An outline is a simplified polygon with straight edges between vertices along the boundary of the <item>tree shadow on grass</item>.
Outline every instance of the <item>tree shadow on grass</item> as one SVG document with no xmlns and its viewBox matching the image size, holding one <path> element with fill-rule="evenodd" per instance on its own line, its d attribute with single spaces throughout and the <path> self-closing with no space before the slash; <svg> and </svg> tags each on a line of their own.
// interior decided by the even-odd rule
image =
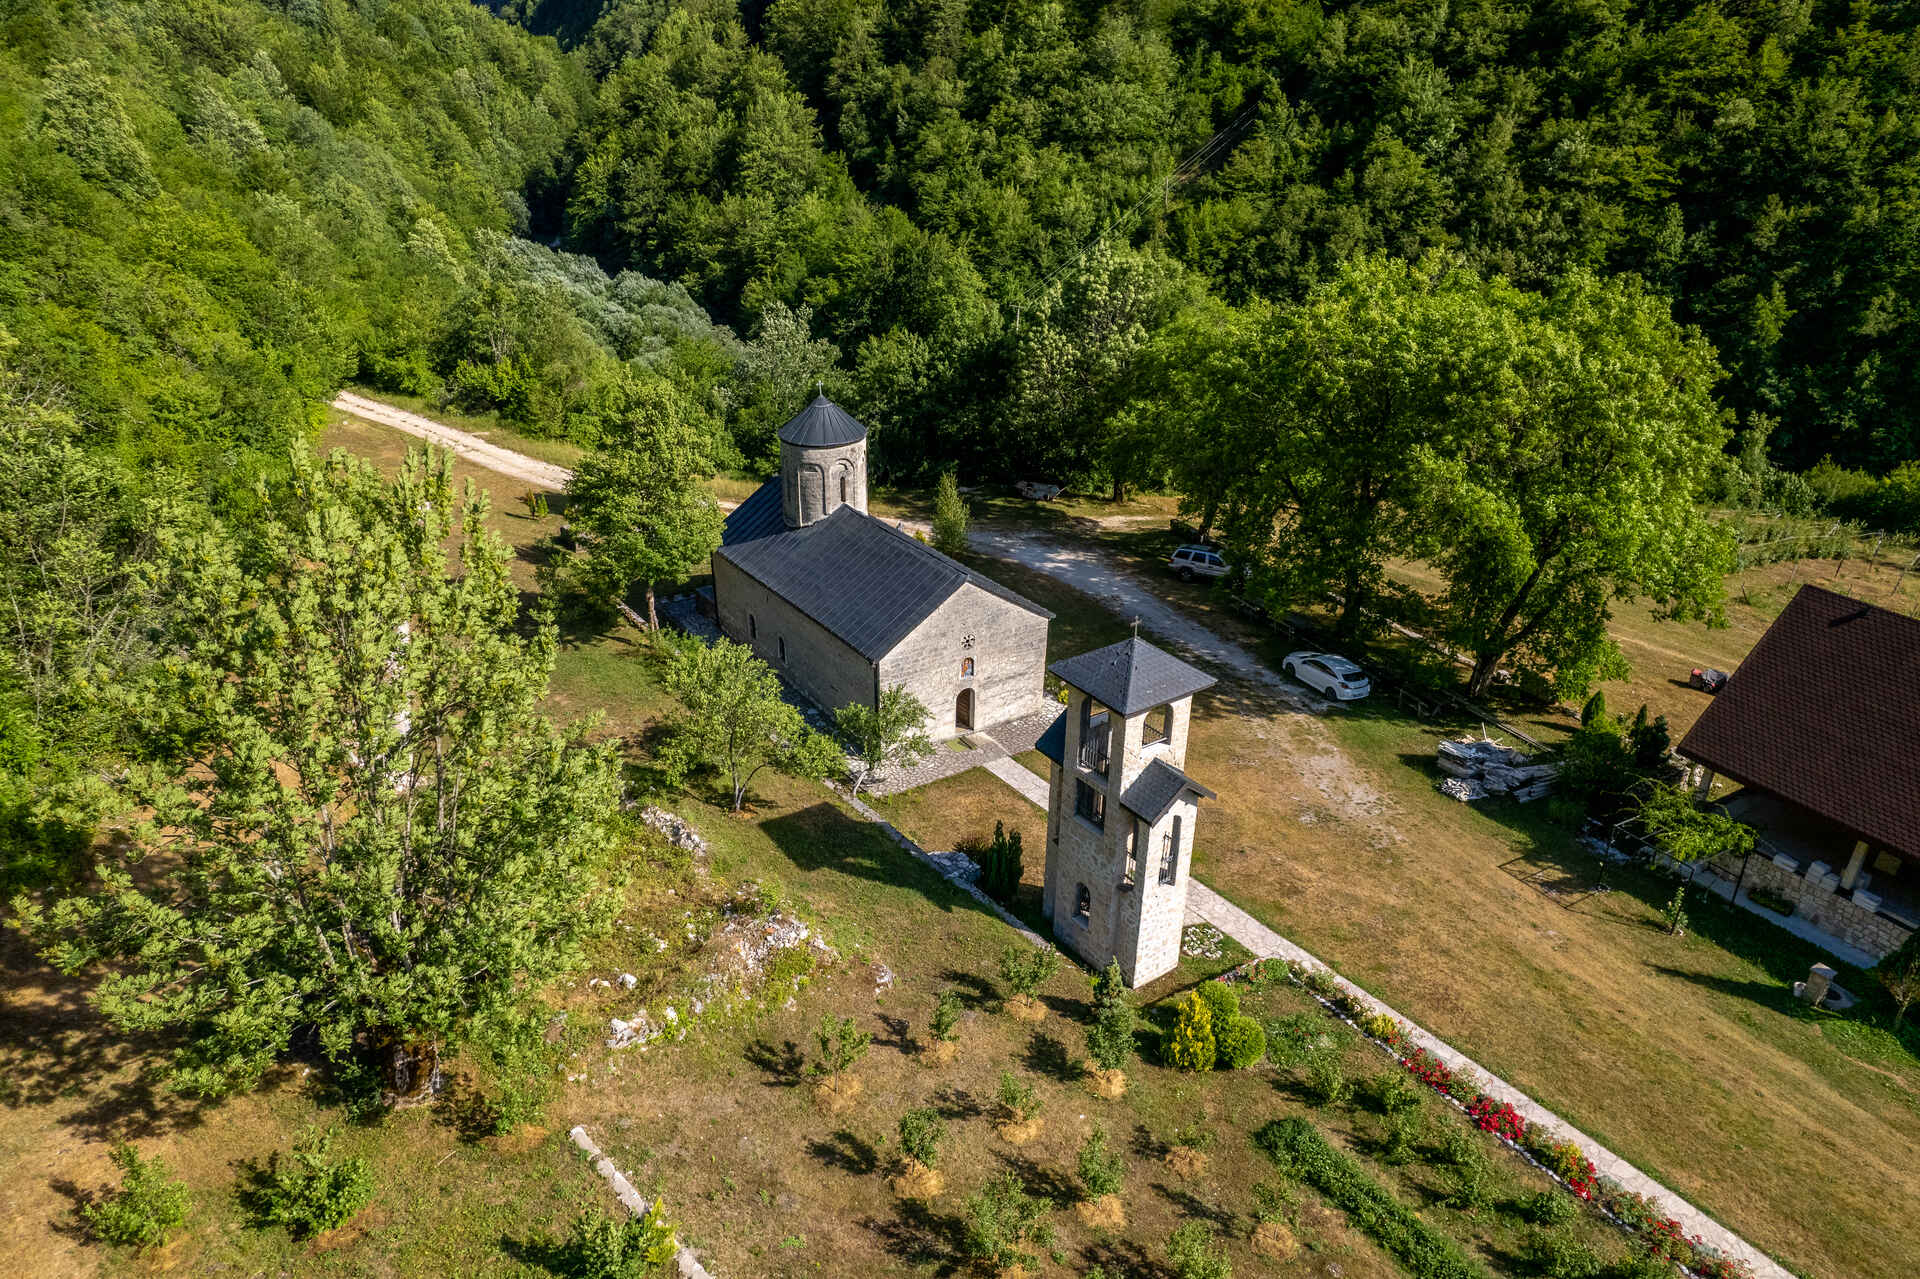
<svg viewBox="0 0 1920 1279">
<path fill-rule="evenodd" d="M 1130 1240 L 1106 1238 L 1082 1246 L 1078 1255 L 1080 1265 L 1089 1270 L 1098 1267 L 1108 1274 L 1133 1279 L 1174 1279 L 1174 1272 L 1147 1252 L 1141 1244 Z"/>
<path fill-rule="evenodd" d="M 939 973 L 940 981 L 954 990 L 963 1007 L 980 1010 L 991 1009 L 1000 1002 L 998 989 L 991 981 L 977 974 L 949 968 Z"/>
<path fill-rule="evenodd" d="M 570 1276 L 577 1273 L 577 1259 L 564 1238 L 537 1235 L 522 1240 L 504 1235 L 497 1241 L 501 1253 L 525 1266 L 556 1276 Z"/>
<path fill-rule="evenodd" d="M 877 825 L 852 819 L 831 803 L 822 802 L 763 821 L 761 827 L 779 851 L 804 872 L 829 871 L 891 887 L 916 891 L 940 911 L 970 911 L 998 919 L 986 906 L 901 849 Z"/>
<path fill-rule="evenodd" d="M 8 991 L 12 1015 L 0 1018 L 0 1103 L 10 1108 L 51 1105 L 71 1097 L 84 1101 L 62 1124 L 89 1140 L 140 1140 L 200 1125 L 210 1103 L 186 1097 L 167 1086 L 156 1064 L 164 1061 L 173 1042 L 169 1036 L 131 1033 L 114 1027 L 88 1002 L 89 978 L 64 976 L 39 961 L 19 933 L 0 928 L 0 980 Z"/>
<path fill-rule="evenodd" d="M 1235 1232 L 1239 1218 L 1233 1211 L 1210 1204 L 1184 1188 L 1174 1187 L 1155 1181 L 1151 1185 L 1154 1192 L 1184 1217 L 1208 1221 L 1224 1233 L 1231 1234 Z"/>
<path fill-rule="evenodd" d="M 996 1157 L 1002 1166 L 1014 1174 L 1028 1194 L 1049 1200 L 1058 1207 L 1068 1207 L 1080 1197 L 1079 1185 L 1060 1169 L 1045 1165 L 1030 1156 L 1017 1153 L 997 1152 Z"/>
<path fill-rule="evenodd" d="M 1172 1148 L 1146 1125 L 1136 1123 L 1130 1138 L 1130 1149 L 1136 1157 L 1157 1162 L 1164 1159 Z"/>
<path fill-rule="evenodd" d="M 859 1223 L 874 1234 L 886 1251 L 918 1270 L 938 1276 L 953 1276 L 969 1269 L 965 1246 L 966 1232 L 965 1222 L 957 1215 L 940 1213 L 918 1200 L 901 1200 L 892 1218 L 869 1217 Z"/>
<path fill-rule="evenodd" d="M 744 1061 L 767 1074 L 764 1086 L 792 1088 L 804 1082 L 804 1058 L 795 1042 L 787 1039 L 779 1046 L 764 1038 L 751 1042 L 743 1052 Z"/>
<path fill-rule="evenodd" d="M 83 1214 L 86 1208 L 100 1201 L 102 1194 L 85 1190 L 74 1182 L 64 1177 L 55 1177 L 48 1182 L 49 1188 L 70 1204 L 70 1211 L 56 1215 L 48 1224 L 55 1234 L 83 1243 L 94 1243 L 96 1239 Z"/>
<path fill-rule="evenodd" d="M 839 1128 L 827 1139 L 816 1139 L 808 1143 L 808 1153 L 823 1164 L 857 1176 L 869 1175 L 878 1170 L 880 1163 L 879 1153 L 873 1145 L 847 1128 Z"/>
<path fill-rule="evenodd" d="M 910 1026 L 908 1019 L 882 1014 L 877 1018 L 886 1034 L 873 1040 L 873 1046 L 893 1048 L 903 1054 L 910 1054 L 915 1050 L 916 1044 L 909 1036 Z"/>
<path fill-rule="evenodd" d="M 1065 1083 L 1076 1082 L 1081 1076 L 1081 1070 L 1061 1040 L 1043 1031 L 1036 1031 L 1029 1040 L 1022 1063 L 1028 1071 Z"/>
<path fill-rule="evenodd" d="M 931 1100 L 934 1107 L 944 1120 L 959 1121 L 976 1119 L 986 1114 L 986 1106 L 968 1090 L 950 1086 L 934 1094 Z"/>
</svg>

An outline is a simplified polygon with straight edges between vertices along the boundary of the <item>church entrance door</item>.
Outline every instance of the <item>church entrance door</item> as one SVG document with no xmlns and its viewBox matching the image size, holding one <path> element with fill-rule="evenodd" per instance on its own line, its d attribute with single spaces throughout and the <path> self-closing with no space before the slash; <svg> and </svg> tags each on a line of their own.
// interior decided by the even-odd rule
<svg viewBox="0 0 1920 1279">
<path fill-rule="evenodd" d="M 956 702 L 955 719 L 956 727 L 963 731 L 971 731 L 974 727 L 974 690 L 970 688 L 960 690 Z"/>
</svg>

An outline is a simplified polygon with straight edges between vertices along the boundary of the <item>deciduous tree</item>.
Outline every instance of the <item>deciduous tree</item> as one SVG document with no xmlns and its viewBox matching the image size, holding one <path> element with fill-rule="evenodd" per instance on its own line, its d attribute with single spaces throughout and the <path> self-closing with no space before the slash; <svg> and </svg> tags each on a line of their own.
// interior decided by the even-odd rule
<svg viewBox="0 0 1920 1279">
<path fill-rule="evenodd" d="M 671 775 L 683 779 L 698 769 L 714 769 L 725 776 L 732 809 L 740 812 L 753 779 L 766 767 L 793 776 L 820 779 L 841 762 L 840 752 L 829 738 L 808 726 L 798 710 L 784 698 L 777 674 L 747 647 L 722 638 L 709 645 L 692 639 L 675 645 L 666 671 L 666 684 L 686 706 L 686 713 L 672 725 L 661 759 Z"/>
<path fill-rule="evenodd" d="M 154 816 L 125 850 L 103 858 L 90 889 L 50 907 L 15 903 L 46 958 L 64 971 L 103 970 L 92 1000 L 120 1028 L 173 1032 L 172 1080 L 186 1092 L 210 1096 L 253 1084 L 302 1027 L 339 1063 L 377 1052 L 390 1098 L 417 1099 L 433 1091 L 440 1051 L 472 1022 L 572 964 L 609 911 L 598 876 L 617 802 L 617 764 L 611 746 L 590 744 L 581 725 L 559 731 L 541 713 L 556 641 L 549 622 L 522 618 L 505 547 L 483 527 L 485 504 L 472 488 L 456 499 L 447 456 L 410 454 L 395 482 L 340 453 L 323 463 L 296 450 L 290 485 L 261 495 L 262 523 L 245 540 L 215 529 L 171 540 L 162 559 L 177 615 L 159 660 L 121 696 L 156 764 L 132 769 L 128 797 Z"/>
<path fill-rule="evenodd" d="M 700 567 L 720 543 L 724 516 L 703 483 L 715 468 L 712 437 L 666 382 L 628 375 L 608 388 L 595 413 L 599 445 L 575 467 L 568 485 L 569 519 L 584 535 L 584 557 L 576 571 L 589 593 L 622 602 L 632 585 L 644 584 L 648 626 L 658 627 L 655 583 L 682 579 Z"/>
<path fill-rule="evenodd" d="M 875 772 L 895 766 L 912 767 L 927 758 L 935 748 L 925 729 L 930 713 L 920 700 L 900 684 L 881 691 L 876 707 L 855 703 L 842 707 L 836 714 L 836 725 L 858 753 L 861 766 L 851 791 L 856 797 L 862 784 Z"/>
</svg>

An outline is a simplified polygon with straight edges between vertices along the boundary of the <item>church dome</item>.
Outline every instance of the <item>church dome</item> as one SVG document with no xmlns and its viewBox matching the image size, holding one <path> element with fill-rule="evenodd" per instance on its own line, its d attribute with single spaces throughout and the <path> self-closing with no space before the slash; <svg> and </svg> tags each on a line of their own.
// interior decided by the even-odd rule
<svg viewBox="0 0 1920 1279">
<path fill-rule="evenodd" d="M 865 425 L 821 394 L 780 429 L 779 438 L 781 443 L 805 449 L 842 447 L 864 440 L 868 433 Z"/>
</svg>

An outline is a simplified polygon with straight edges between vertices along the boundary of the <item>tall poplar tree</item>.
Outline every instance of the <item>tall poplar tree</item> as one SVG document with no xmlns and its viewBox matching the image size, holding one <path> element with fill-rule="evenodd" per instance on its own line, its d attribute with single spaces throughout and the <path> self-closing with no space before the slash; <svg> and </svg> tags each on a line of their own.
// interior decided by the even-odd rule
<svg viewBox="0 0 1920 1279">
<path fill-rule="evenodd" d="M 174 538 L 160 556 L 177 617 L 155 663 L 120 695 L 154 762 L 131 769 L 127 797 L 153 817 L 125 847 L 104 855 L 87 890 L 46 907 L 20 899 L 15 908 L 49 960 L 64 971 L 101 970 L 93 1001 L 120 1028 L 173 1031 L 175 1086 L 208 1096 L 250 1086 L 304 1029 L 338 1062 L 376 1060 L 393 1103 L 431 1095 L 442 1050 L 470 1024 L 579 960 L 582 943 L 607 916 L 597 874 L 616 810 L 619 768 L 611 746 L 589 744 L 580 725 L 558 730 L 540 712 L 556 645 L 550 622 L 522 620 L 504 545 L 482 525 L 485 505 L 472 488 L 456 499 L 447 456 L 410 454 L 396 482 L 341 453 L 322 463 L 299 448 L 287 489 L 261 493 L 262 520 L 248 537 L 216 530 Z"/>
</svg>

